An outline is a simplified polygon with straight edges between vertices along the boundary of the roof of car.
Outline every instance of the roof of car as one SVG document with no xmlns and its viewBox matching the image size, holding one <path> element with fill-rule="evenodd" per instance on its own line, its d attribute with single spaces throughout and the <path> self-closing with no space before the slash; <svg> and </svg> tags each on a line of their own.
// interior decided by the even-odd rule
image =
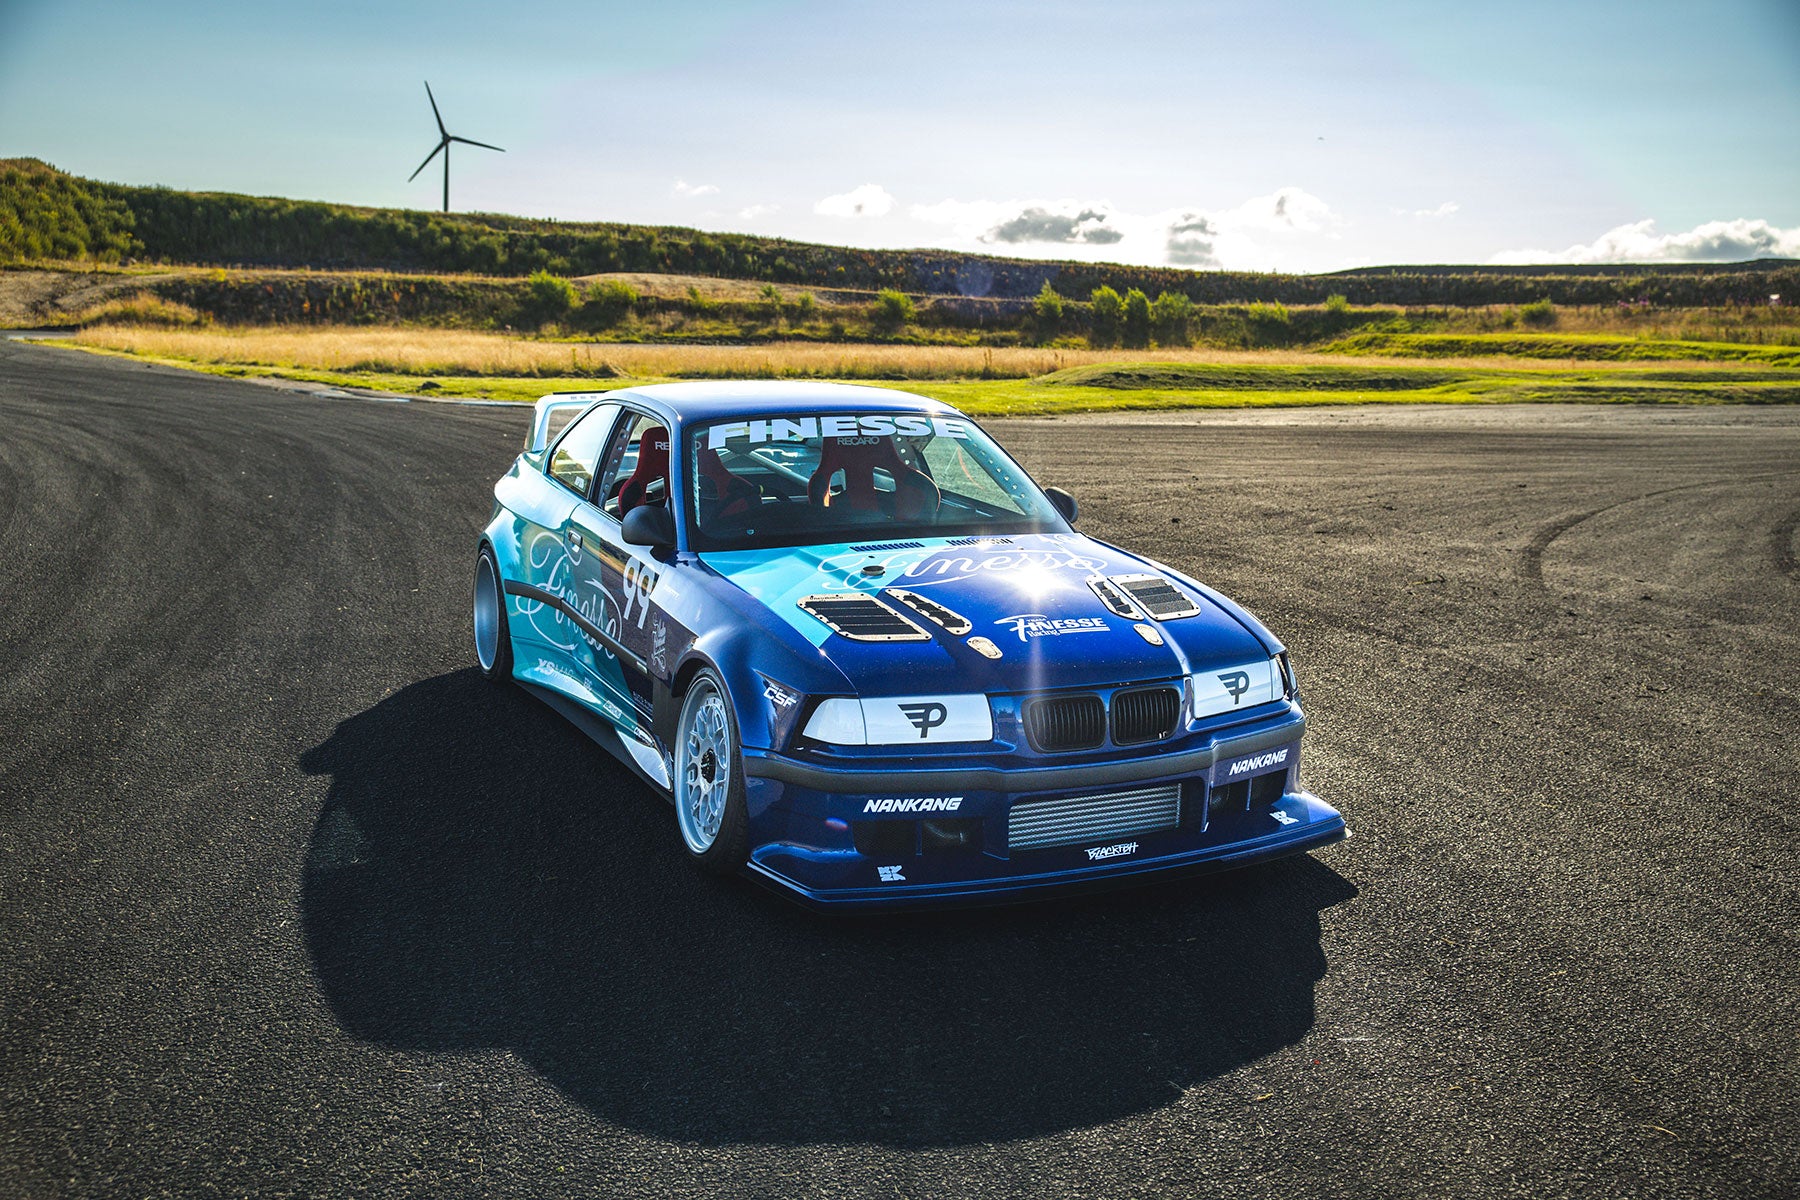
<svg viewBox="0 0 1800 1200">
<path fill-rule="evenodd" d="M 607 395 L 615 399 L 639 399 L 669 409 L 685 422 L 774 413 L 826 412 L 852 410 L 867 412 L 956 412 L 951 406 L 929 398 L 891 388 L 821 382 L 772 380 L 768 381 L 715 381 L 648 385 L 615 390 Z"/>
</svg>

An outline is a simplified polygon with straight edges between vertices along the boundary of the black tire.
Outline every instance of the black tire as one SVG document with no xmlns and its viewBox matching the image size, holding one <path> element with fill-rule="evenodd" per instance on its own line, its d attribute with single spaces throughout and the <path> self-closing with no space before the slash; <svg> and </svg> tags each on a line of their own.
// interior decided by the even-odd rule
<svg viewBox="0 0 1800 1200">
<path fill-rule="evenodd" d="M 483 544 L 478 555 L 474 579 L 472 623 L 477 665 L 486 678 L 497 683 L 511 682 L 514 659 L 502 579 L 492 547 Z"/>
<path fill-rule="evenodd" d="M 685 694 L 676 732 L 673 787 L 678 833 L 691 859 L 703 870 L 720 875 L 735 873 L 747 858 L 748 825 L 738 727 L 728 694 L 714 670 L 705 667 L 693 678 Z M 713 825 L 714 805 L 719 805 Z"/>
</svg>

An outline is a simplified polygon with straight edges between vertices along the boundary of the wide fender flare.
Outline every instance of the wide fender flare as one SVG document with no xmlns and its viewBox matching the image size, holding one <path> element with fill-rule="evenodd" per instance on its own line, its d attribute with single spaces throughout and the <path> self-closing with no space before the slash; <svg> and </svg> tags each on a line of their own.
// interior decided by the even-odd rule
<svg viewBox="0 0 1800 1200">
<path fill-rule="evenodd" d="M 786 645 L 753 625 L 711 629 L 701 634 L 682 657 L 671 678 L 672 701 L 666 729 L 658 728 L 657 735 L 673 747 L 681 697 L 693 676 L 703 667 L 711 667 L 722 682 L 738 722 L 740 745 L 754 749 L 777 749 L 773 709 L 764 692 L 771 680 L 803 693 L 848 695 L 855 691 L 845 676 L 818 657 L 804 668 Z"/>
</svg>

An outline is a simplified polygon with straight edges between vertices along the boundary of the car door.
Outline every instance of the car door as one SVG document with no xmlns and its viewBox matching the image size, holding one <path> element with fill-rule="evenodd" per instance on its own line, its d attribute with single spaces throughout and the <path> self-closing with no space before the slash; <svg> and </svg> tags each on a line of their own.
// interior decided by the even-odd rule
<svg viewBox="0 0 1800 1200">
<path fill-rule="evenodd" d="M 628 407 L 612 432 L 591 501 L 576 506 L 568 518 L 566 539 L 579 560 L 574 571 L 583 595 L 596 597 L 603 604 L 606 641 L 590 665 L 597 684 L 622 706 L 623 713 L 608 713 L 622 729 L 649 728 L 653 701 L 648 664 L 654 652 L 649 598 L 662 567 L 645 547 L 627 546 L 622 539 L 622 517 L 638 504 L 668 504 L 670 439 L 662 419 Z"/>
<path fill-rule="evenodd" d="M 621 406 L 610 402 L 588 410 L 562 432 L 545 457 L 543 490 L 547 502 L 534 506 L 533 519 L 523 522 L 519 531 L 522 581 L 539 599 L 528 593 L 519 595 L 515 634 L 541 647 L 552 675 L 567 671 L 585 686 L 590 672 L 584 667 L 589 639 L 563 606 L 585 615 L 578 572 L 580 549 L 568 542 L 568 516 L 591 497 Z"/>
</svg>

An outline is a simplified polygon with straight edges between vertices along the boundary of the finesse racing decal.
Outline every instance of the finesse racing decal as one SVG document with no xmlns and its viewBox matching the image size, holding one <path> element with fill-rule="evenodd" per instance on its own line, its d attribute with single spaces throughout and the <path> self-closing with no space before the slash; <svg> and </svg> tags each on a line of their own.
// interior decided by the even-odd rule
<svg viewBox="0 0 1800 1200">
<path fill-rule="evenodd" d="M 744 442 L 750 444 L 824 437 L 844 440 L 857 439 L 850 444 L 866 444 L 880 438 L 896 436 L 909 437 L 935 436 L 968 441 L 971 429 L 967 421 L 953 418 L 871 414 L 812 417 L 761 419 L 715 424 L 708 430 L 708 448 L 715 450 L 725 448 L 728 442 Z"/>
<path fill-rule="evenodd" d="M 1106 632 L 1109 628 L 1107 621 L 1101 617 L 1051 618 L 1044 614 L 1032 613 L 1002 618 L 994 623 L 1012 628 L 1021 642 L 1038 637 L 1100 632 Z"/>
</svg>

